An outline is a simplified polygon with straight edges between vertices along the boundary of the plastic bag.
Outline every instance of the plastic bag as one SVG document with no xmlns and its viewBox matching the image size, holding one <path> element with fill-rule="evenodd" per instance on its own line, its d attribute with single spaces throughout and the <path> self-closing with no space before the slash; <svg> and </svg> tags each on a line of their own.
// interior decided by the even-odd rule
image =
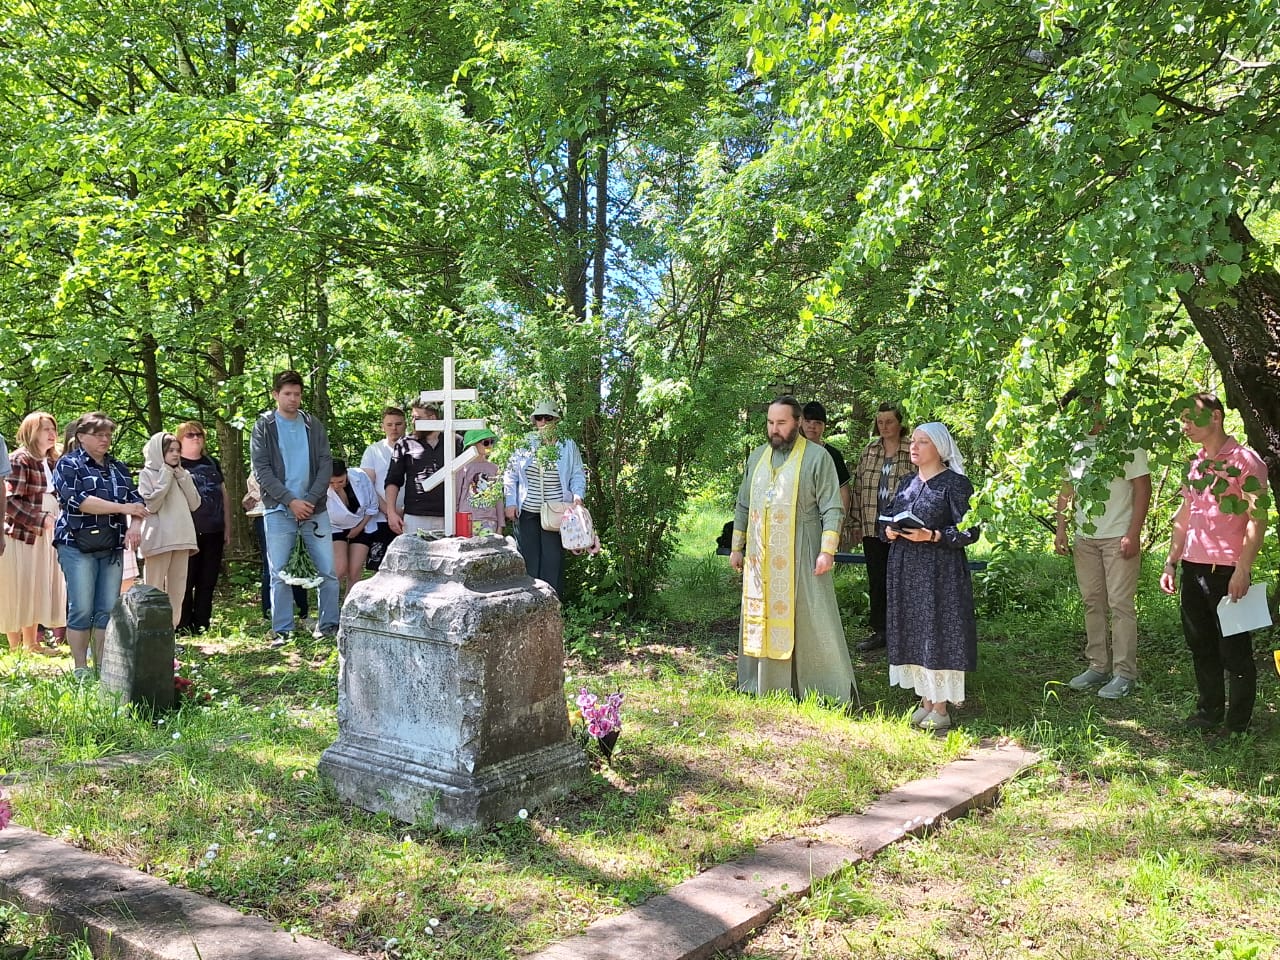
<svg viewBox="0 0 1280 960">
<path fill-rule="evenodd" d="M 564 511 L 560 526 L 560 534 L 563 547 L 575 553 L 587 552 L 596 553 L 600 548 L 591 515 L 583 504 L 569 504 Z"/>
</svg>

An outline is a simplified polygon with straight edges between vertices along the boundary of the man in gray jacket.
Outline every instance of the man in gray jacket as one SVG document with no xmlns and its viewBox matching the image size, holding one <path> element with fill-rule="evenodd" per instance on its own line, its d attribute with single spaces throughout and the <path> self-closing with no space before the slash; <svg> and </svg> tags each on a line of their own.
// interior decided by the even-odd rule
<svg viewBox="0 0 1280 960">
<path fill-rule="evenodd" d="M 272 601 L 272 646 L 281 646 L 289 641 L 294 630 L 292 585 L 281 578 L 299 536 L 315 567 L 318 575 L 318 623 L 315 636 L 336 636 L 339 624 L 339 586 L 335 572 L 330 522 L 326 511 L 327 493 L 332 471 L 332 457 L 325 427 L 319 420 L 301 410 L 302 378 L 296 371 L 288 370 L 274 376 L 272 395 L 277 408 L 260 416 L 251 431 L 251 461 L 261 489 Z"/>
</svg>

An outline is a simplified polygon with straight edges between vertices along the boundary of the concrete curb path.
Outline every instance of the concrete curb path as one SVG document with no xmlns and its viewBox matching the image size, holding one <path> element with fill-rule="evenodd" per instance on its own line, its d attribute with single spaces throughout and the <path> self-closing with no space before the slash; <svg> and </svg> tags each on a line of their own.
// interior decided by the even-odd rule
<svg viewBox="0 0 1280 960">
<path fill-rule="evenodd" d="M 994 803 L 1001 786 L 1036 761 L 1038 756 L 1014 744 L 987 745 L 943 767 L 936 777 L 910 782 L 881 797 L 862 814 L 840 816 L 814 828 L 810 837 L 767 842 L 746 858 L 716 866 L 623 915 L 594 922 L 582 935 L 557 943 L 526 960 L 702 960 L 737 943 L 769 920 L 786 901 L 805 895 L 814 882 L 871 857 L 902 837 L 926 832 L 942 821 Z"/>
<path fill-rule="evenodd" d="M 67 935 L 87 939 L 95 957 L 134 960 L 291 960 L 357 960 L 355 956 L 316 940 L 300 936 L 295 938 L 267 920 L 245 915 L 227 905 L 171 885 L 162 880 L 30 830 L 11 826 L 0 835 L 0 895 L 19 902 L 27 912 L 51 916 L 54 926 Z"/>
<path fill-rule="evenodd" d="M 905 784 L 880 798 L 862 814 L 837 817 L 812 829 L 809 837 L 768 842 L 746 858 L 717 866 L 624 914 L 596 921 L 582 935 L 554 944 L 528 960 L 701 960 L 738 942 L 773 916 L 785 901 L 804 895 L 815 881 L 871 857 L 901 837 L 925 832 L 941 821 L 994 802 L 1000 787 L 1038 758 L 1016 745 L 989 745 L 945 766 L 936 777 Z M 29 913 L 48 914 L 61 932 L 87 939 L 96 957 L 152 960 L 353 960 L 355 956 L 308 937 L 293 937 L 274 924 L 30 830 L 12 826 L 0 835 L 0 896 L 19 902 Z"/>
</svg>

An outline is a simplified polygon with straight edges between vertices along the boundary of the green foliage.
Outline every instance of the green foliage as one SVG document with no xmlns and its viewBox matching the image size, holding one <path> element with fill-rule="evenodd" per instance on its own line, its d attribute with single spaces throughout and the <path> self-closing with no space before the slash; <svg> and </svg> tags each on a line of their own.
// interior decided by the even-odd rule
<svg viewBox="0 0 1280 960">
<path fill-rule="evenodd" d="M 59 932 L 52 917 L 29 914 L 13 904 L 0 902 L 0 954 L 13 960 L 95 960 L 87 943 Z"/>
<path fill-rule="evenodd" d="M 1265 1 L 1195 10 L 1059 3 L 1035 9 L 984 3 L 902 0 L 867 11 L 842 4 L 749 4 L 736 15 L 750 42 L 750 67 L 779 94 L 786 121 L 775 126 L 768 151 L 745 165 L 706 202 L 719 214 L 744 194 L 761 200 L 752 218 L 768 217 L 789 251 L 826 238 L 831 255 L 811 260 L 806 317 L 853 346 L 851 376 L 873 390 L 878 354 L 858 347 L 858 330 L 873 331 L 866 348 L 885 348 L 907 375 L 907 401 L 917 420 L 944 412 L 973 448 L 985 484 L 976 515 L 994 523 L 1043 508 L 1085 423 L 1084 415 L 1059 413 L 1056 398 L 1076 382 L 1093 392 L 1122 440 L 1157 452 L 1171 448 L 1170 403 L 1191 385 L 1212 386 L 1203 351 L 1211 352 L 1254 445 L 1274 456 L 1274 389 L 1260 371 L 1272 342 L 1265 318 L 1273 311 L 1276 251 L 1267 229 L 1275 183 L 1271 121 L 1274 9 Z M 737 221 L 709 231 L 711 250 L 737 235 Z M 1191 322 L 1204 339 L 1194 353 Z M 1118 464 L 1111 453 L 1100 474 Z"/>
<path fill-rule="evenodd" d="M 1097 396 L 1111 431 L 1079 493 L 1089 501 L 1136 444 L 1167 474 L 1178 460 L 1170 400 L 1221 379 L 1255 447 L 1276 456 L 1265 313 L 1275 312 L 1274 9 L 1264 0 L 1194 11 L 1061 2 L 1033 9 L 964 0 L 894 0 L 871 11 L 846 4 L 537 0 L 508 7 L 462 0 L 445 5 L 209 4 L 69 1 L 51 9 L 19 0 L 0 25 L 0 312 L 0 430 L 40 407 L 65 420 L 99 406 L 123 421 L 118 450 L 132 458 L 152 431 L 192 417 L 214 425 L 233 499 L 239 499 L 247 427 L 266 405 L 270 373 L 291 365 L 307 376 L 307 406 L 327 421 L 335 451 L 353 462 L 376 432 L 377 410 L 438 385 L 440 358 L 457 357 L 459 382 L 480 392 L 470 414 L 521 435 L 537 399 L 558 398 L 591 473 L 588 499 L 607 551 L 570 567 L 570 595 L 599 610 L 647 605 L 673 556 L 674 526 L 692 490 L 730 490 L 743 452 L 762 435 L 759 411 L 776 383 L 828 404 L 833 436 L 855 460 L 880 401 L 902 402 L 909 425 L 942 417 L 960 438 L 981 491 L 974 508 L 994 542 L 1016 542 L 1027 517 L 1045 515 L 1090 413 L 1055 401 L 1077 382 Z"/>
</svg>

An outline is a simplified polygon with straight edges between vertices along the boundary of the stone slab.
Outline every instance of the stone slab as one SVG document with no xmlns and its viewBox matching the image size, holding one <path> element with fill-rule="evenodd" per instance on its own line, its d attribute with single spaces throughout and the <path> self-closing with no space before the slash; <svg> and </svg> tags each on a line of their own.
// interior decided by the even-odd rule
<svg viewBox="0 0 1280 960">
<path fill-rule="evenodd" d="M 571 730 L 564 695 L 563 628 L 558 598 L 547 584 L 530 578 L 513 542 L 503 537 L 427 539 L 400 536 L 388 549 L 377 575 L 353 586 L 344 605 L 339 643 L 338 738 L 320 757 L 318 767 L 343 801 L 408 822 L 432 821 L 438 827 L 458 831 L 481 829 L 565 796 L 586 774 L 586 758 Z"/>
<path fill-rule="evenodd" d="M 103 960 L 335 960 L 354 960 L 355 956 L 308 937 L 293 936 L 262 918 L 247 916 L 230 907 L 25 828 L 10 826 L 0 837 L 0 895 L 20 903 L 27 912 L 48 916 L 53 926 L 67 935 L 87 939 L 94 956 Z"/>
<path fill-rule="evenodd" d="M 173 670 L 175 643 L 172 606 L 168 595 L 153 586 L 139 582 L 117 600 L 107 628 L 100 666 L 100 693 L 119 695 L 123 701 L 143 705 L 155 711 L 170 711 L 175 705 Z"/>
<path fill-rule="evenodd" d="M 945 765 L 937 776 L 906 784 L 877 799 L 863 814 L 837 817 L 815 828 L 811 838 L 767 842 L 747 858 L 716 866 L 624 914 L 598 920 L 578 936 L 553 945 L 526 960 L 703 960 L 737 943 L 769 920 L 786 901 L 807 894 L 814 882 L 871 857 L 902 837 L 924 833 L 943 821 L 994 802 L 1001 786 L 1037 760 L 1037 755 L 1011 743 L 984 745 L 964 758 Z"/>
</svg>

